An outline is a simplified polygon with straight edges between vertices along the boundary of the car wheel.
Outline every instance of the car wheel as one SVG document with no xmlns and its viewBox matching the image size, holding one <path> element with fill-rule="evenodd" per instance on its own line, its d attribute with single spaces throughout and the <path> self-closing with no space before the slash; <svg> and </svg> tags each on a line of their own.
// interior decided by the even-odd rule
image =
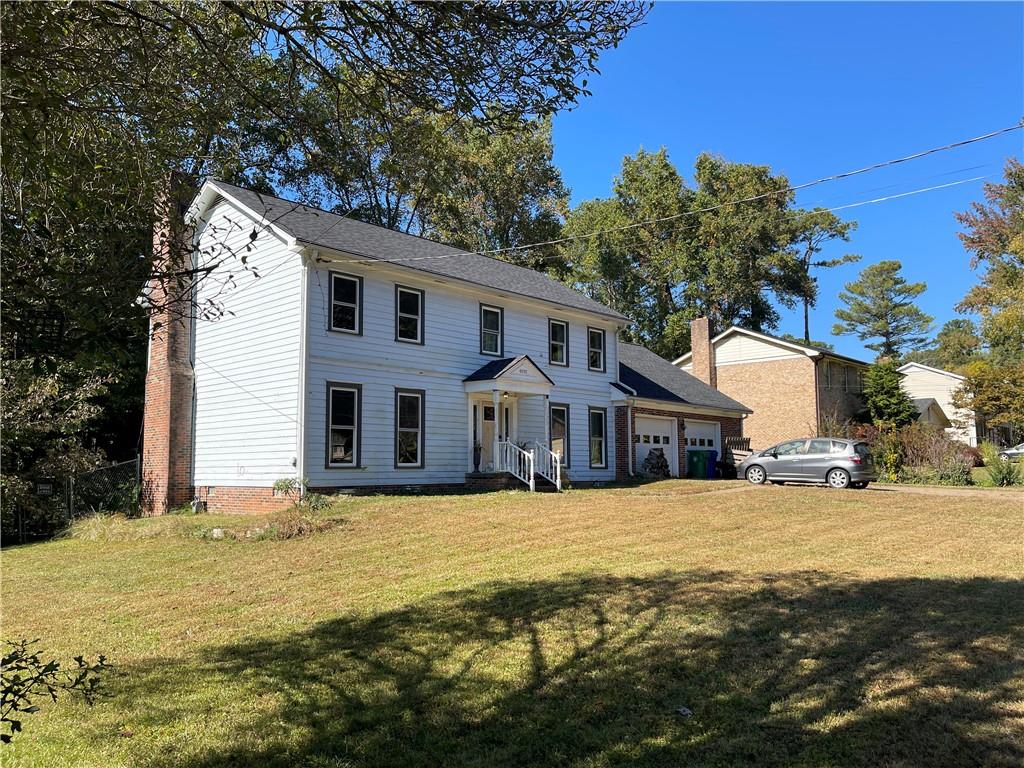
<svg viewBox="0 0 1024 768">
<path fill-rule="evenodd" d="M 850 477 L 849 473 L 842 469 L 837 468 L 829 471 L 826 477 L 827 482 L 831 487 L 839 489 L 847 488 L 850 484 Z"/>
<path fill-rule="evenodd" d="M 764 469 L 759 466 L 755 465 L 748 468 L 745 474 L 747 480 L 753 484 L 763 484 L 766 479 L 766 475 Z"/>
<path fill-rule="evenodd" d="M 1005 453 L 1002 453 L 998 454 L 999 459 L 1006 461 L 1010 459 L 1010 458 L 1009 454 Z"/>
</svg>

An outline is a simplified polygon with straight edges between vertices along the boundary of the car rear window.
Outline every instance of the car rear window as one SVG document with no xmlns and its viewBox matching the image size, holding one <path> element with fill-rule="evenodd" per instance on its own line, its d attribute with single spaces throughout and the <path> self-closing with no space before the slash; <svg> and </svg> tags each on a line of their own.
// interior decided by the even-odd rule
<svg viewBox="0 0 1024 768">
<path fill-rule="evenodd" d="M 870 456 L 870 452 L 869 447 L 866 443 L 858 443 L 854 445 L 856 453 L 860 456 L 865 457 Z"/>
</svg>

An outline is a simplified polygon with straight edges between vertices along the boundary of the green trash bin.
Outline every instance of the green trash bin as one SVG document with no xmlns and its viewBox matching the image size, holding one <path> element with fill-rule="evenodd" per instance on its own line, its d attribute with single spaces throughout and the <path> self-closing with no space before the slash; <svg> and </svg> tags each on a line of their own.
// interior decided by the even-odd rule
<svg viewBox="0 0 1024 768">
<path fill-rule="evenodd" d="M 706 479 L 707 475 L 707 452 L 698 450 L 687 451 L 687 477 L 694 479 Z"/>
</svg>

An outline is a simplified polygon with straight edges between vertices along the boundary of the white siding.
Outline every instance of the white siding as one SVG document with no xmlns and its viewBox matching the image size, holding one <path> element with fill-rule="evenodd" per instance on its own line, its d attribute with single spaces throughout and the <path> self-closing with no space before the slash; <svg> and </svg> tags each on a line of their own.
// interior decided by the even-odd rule
<svg viewBox="0 0 1024 768">
<path fill-rule="evenodd" d="M 278 478 L 296 475 L 294 464 L 298 449 L 298 402 L 301 261 L 298 254 L 290 252 L 283 242 L 266 230 L 259 231 L 250 251 L 246 251 L 253 225 L 240 211 L 223 201 L 207 212 L 207 223 L 199 233 L 199 260 L 218 257 L 227 251 L 238 255 L 199 285 L 197 300 L 200 308 L 209 297 L 221 303 L 227 312 L 219 321 L 196 320 L 194 337 L 195 399 L 194 483 L 198 486 L 269 486 Z M 237 256 L 243 255 L 261 277 L 241 268 Z M 224 288 L 222 284 L 228 272 L 235 274 L 236 286 Z"/>
<path fill-rule="evenodd" d="M 617 378 L 615 322 L 460 284 L 444 282 L 418 272 L 366 264 L 338 264 L 330 269 L 363 277 L 362 336 L 328 331 L 329 267 L 312 268 L 308 280 L 308 354 L 305 458 L 306 474 L 312 487 L 342 487 L 463 482 L 470 463 L 469 414 L 462 379 L 495 357 L 479 354 L 479 306 L 480 302 L 504 308 L 504 358 L 527 353 L 555 383 L 549 400 L 571 405 L 571 477 L 575 480 L 608 480 L 614 477 L 614 426 L 609 398 L 609 383 Z M 363 389 L 360 469 L 326 468 L 327 382 L 359 383 Z M 426 447 L 422 469 L 396 469 L 394 465 L 394 391 L 396 387 L 426 390 Z M 425 290 L 424 345 L 408 344 L 395 341 L 395 283 Z M 587 406 L 607 407 L 608 469 L 589 469 Z M 519 397 L 519 440 L 543 439 L 545 414 L 543 397 Z M 569 368 L 548 364 L 548 317 L 569 321 Z M 586 326 L 602 327 L 606 332 L 606 372 L 600 373 L 586 370 Z"/>
<path fill-rule="evenodd" d="M 723 365 L 795 358 L 802 357 L 803 353 L 766 341 L 738 333 L 734 333 L 718 342 L 715 346 L 716 365 Z"/>
<path fill-rule="evenodd" d="M 934 398 L 945 415 L 954 426 L 946 430 L 950 437 L 970 445 L 977 445 L 977 437 L 975 421 L 971 412 L 957 409 L 952 404 L 953 393 L 961 385 L 961 380 L 954 376 L 909 364 L 900 369 L 904 376 L 902 383 L 904 389 L 913 398 Z"/>
</svg>

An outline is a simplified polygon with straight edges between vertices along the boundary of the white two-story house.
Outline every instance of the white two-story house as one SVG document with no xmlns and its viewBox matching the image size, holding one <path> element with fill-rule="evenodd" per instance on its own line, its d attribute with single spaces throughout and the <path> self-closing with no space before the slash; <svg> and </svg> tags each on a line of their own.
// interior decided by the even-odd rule
<svg viewBox="0 0 1024 768">
<path fill-rule="evenodd" d="M 738 434 L 746 409 L 640 348 L 630 348 L 630 356 L 649 355 L 678 377 L 647 398 L 637 391 L 647 379 L 630 367 L 632 386 L 621 381 L 617 333 L 629 322 L 617 312 L 536 271 L 216 181 L 206 182 L 184 216 L 194 229 L 192 266 L 226 262 L 195 287 L 195 316 L 187 328 L 170 323 L 151 340 L 144 440 L 144 494 L 153 513 L 195 499 L 213 509 L 258 510 L 282 504 L 272 487 L 279 478 L 298 478 L 318 492 L 482 485 L 534 488 L 613 481 L 636 473 L 637 446 L 646 445 L 636 430 L 638 414 L 665 419 L 671 428 L 655 429 L 677 475 L 685 468 L 685 417 L 704 424 L 726 423 L 725 434 Z M 220 318 L 202 317 L 208 306 L 224 307 Z"/>
</svg>

